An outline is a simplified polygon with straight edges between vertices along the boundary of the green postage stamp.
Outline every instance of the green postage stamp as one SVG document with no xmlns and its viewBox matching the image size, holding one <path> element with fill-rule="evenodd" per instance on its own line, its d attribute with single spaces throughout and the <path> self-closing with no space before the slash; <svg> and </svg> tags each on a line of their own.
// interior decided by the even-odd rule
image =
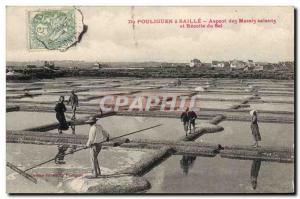
<svg viewBox="0 0 300 199">
<path fill-rule="evenodd" d="M 40 49 L 57 50 L 64 51 L 77 43 L 79 38 L 80 33 L 83 31 L 83 21 L 82 15 L 80 11 L 74 8 L 68 8 L 70 9 L 49 10 L 29 11 L 28 17 L 29 19 L 29 49 Z"/>
</svg>

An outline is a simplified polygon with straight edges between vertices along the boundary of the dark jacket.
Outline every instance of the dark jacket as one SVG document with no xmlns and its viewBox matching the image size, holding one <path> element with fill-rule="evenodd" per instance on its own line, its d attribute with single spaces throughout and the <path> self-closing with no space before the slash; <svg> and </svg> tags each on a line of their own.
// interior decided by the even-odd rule
<svg viewBox="0 0 300 199">
<path fill-rule="evenodd" d="M 64 103 L 57 103 L 55 107 L 56 115 L 56 117 L 59 123 L 59 127 L 57 127 L 61 130 L 67 130 L 69 128 L 67 123 L 66 120 L 64 112 L 66 111 L 66 107 L 65 107 Z"/>
<path fill-rule="evenodd" d="M 56 113 L 60 113 L 60 114 L 65 112 L 66 110 L 66 106 L 64 105 L 65 104 L 60 102 L 56 104 L 55 109 Z"/>
<path fill-rule="evenodd" d="M 188 122 L 189 120 L 188 113 L 187 112 L 183 112 L 181 115 L 181 121 L 184 122 Z"/>
<path fill-rule="evenodd" d="M 196 113 L 193 111 L 189 111 L 188 114 L 188 119 L 191 120 L 195 120 L 197 117 Z"/>
</svg>

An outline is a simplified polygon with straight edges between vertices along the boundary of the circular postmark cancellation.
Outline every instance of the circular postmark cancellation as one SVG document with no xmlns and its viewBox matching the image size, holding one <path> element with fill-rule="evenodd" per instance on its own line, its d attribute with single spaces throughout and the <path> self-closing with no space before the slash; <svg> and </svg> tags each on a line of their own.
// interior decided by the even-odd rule
<svg viewBox="0 0 300 199">
<path fill-rule="evenodd" d="M 78 13 L 78 9 L 66 9 L 62 10 L 55 10 L 33 11 L 29 12 L 29 45 L 30 49 L 40 49 L 57 50 L 64 51 L 66 50 L 77 42 L 78 42 L 78 36 L 82 30 L 83 25 L 81 26 L 76 19 L 81 17 L 81 21 L 78 21 L 83 24 L 82 19 L 81 13 Z"/>
</svg>

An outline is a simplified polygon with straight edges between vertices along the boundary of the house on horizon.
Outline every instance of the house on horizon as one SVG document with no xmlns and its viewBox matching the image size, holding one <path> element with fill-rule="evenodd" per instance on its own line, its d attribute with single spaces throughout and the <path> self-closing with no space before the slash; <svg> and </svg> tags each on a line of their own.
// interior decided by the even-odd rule
<svg viewBox="0 0 300 199">
<path fill-rule="evenodd" d="M 211 63 L 206 63 L 202 62 L 201 67 L 202 68 L 211 68 L 212 67 Z"/>
<path fill-rule="evenodd" d="M 247 65 L 247 63 L 243 61 L 234 59 L 235 60 L 231 60 L 230 63 L 230 68 L 239 69 L 244 69 Z"/>
<path fill-rule="evenodd" d="M 246 63 L 245 61 L 245 65 L 243 69 L 245 71 L 247 71 L 254 70 L 257 65 L 254 61 L 249 59 L 249 61 L 248 59 Z"/>
<path fill-rule="evenodd" d="M 94 63 L 92 67 L 92 69 L 101 69 L 105 67 L 109 67 L 108 66 L 107 64 L 102 64 L 98 62 L 96 63 Z"/>
<path fill-rule="evenodd" d="M 212 66 L 211 64 L 212 67 L 221 68 L 230 68 L 230 63 L 226 61 L 212 61 Z"/>
<path fill-rule="evenodd" d="M 198 59 L 192 59 L 190 62 L 189 66 L 192 67 L 201 67 L 202 66 L 202 62 Z"/>
<path fill-rule="evenodd" d="M 44 61 L 44 68 L 53 69 L 55 69 L 55 66 L 54 61 Z"/>
<path fill-rule="evenodd" d="M 283 70 L 287 70 L 294 71 L 294 62 L 290 61 L 286 61 L 284 62 L 279 62 L 278 64 L 280 69 Z"/>
<path fill-rule="evenodd" d="M 276 66 L 275 65 L 271 63 L 261 62 L 257 62 L 253 70 L 256 71 L 272 70 L 275 70 L 276 68 Z"/>
<path fill-rule="evenodd" d="M 247 63 L 248 67 L 250 67 L 250 68 L 255 66 L 256 65 L 254 61 L 252 60 L 248 60 Z"/>
</svg>

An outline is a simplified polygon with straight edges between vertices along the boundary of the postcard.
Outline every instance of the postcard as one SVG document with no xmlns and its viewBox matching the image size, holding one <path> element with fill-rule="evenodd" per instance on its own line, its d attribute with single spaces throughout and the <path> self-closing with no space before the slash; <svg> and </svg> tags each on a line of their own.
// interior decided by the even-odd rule
<svg viewBox="0 0 300 199">
<path fill-rule="evenodd" d="M 295 193 L 295 79 L 295 8 L 290 6 L 78 6 L 6 6 L 6 192 L 10 194 L 139 194 L 291 194 Z"/>
</svg>

